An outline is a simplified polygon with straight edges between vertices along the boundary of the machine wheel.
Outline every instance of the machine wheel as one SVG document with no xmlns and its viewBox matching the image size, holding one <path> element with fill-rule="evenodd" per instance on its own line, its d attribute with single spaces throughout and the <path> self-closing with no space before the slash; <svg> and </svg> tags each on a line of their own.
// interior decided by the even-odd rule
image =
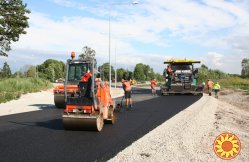
<svg viewBox="0 0 249 162">
<path fill-rule="evenodd" d="M 121 110 L 121 104 L 117 104 L 115 110 L 118 112 L 122 111 Z"/>
<path fill-rule="evenodd" d="M 106 120 L 105 121 L 106 124 L 115 124 L 116 122 L 116 115 L 114 111 L 113 105 L 112 104 L 109 108 L 108 113 L 108 119 Z"/>
<path fill-rule="evenodd" d="M 98 115 L 100 116 L 97 116 L 96 121 L 96 130 L 100 132 L 103 128 L 104 124 L 103 116 L 102 115 Z"/>
<path fill-rule="evenodd" d="M 64 95 L 60 95 L 54 94 L 54 102 L 56 107 L 59 108 L 65 108 L 66 104 L 65 103 L 65 99 Z"/>
</svg>

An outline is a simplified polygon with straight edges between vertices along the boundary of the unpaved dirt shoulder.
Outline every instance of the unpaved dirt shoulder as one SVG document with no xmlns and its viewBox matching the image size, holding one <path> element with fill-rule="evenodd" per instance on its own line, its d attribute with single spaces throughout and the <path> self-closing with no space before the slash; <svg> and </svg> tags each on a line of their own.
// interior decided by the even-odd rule
<svg viewBox="0 0 249 162">
<path fill-rule="evenodd" d="M 249 110 L 248 112 L 249 106 L 247 109 L 239 107 L 234 106 L 228 103 L 221 101 L 220 101 L 218 105 L 218 108 L 215 114 L 216 122 L 214 123 L 216 130 L 217 134 L 219 132 L 230 132 L 236 134 L 240 140 L 241 144 L 241 154 L 236 157 L 235 161 L 248 161 L 249 157 L 249 133 L 248 135 L 249 129 Z"/>
<path fill-rule="evenodd" d="M 4 103 L 0 104 L 0 116 L 9 115 L 19 113 L 27 112 L 31 111 L 35 111 L 45 109 L 54 108 L 54 99 L 52 89 L 49 89 L 49 90 L 33 93 L 26 94 L 21 96 L 18 100 L 14 100 Z"/>
<path fill-rule="evenodd" d="M 220 133 L 227 132 L 235 133 L 241 139 L 242 147 L 241 154 L 234 159 L 234 161 L 247 161 L 249 152 L 248 147 L 248 137 L 245 131 L 249 131 L 247 126 L 234 125 L 233 119 L 229 117 L 229 120 L 225 117 L 227 113 L 234 114 L 234 120 L 243 117 L 242 122 L 245 122 L 244 118 L 248 118 L 249 114 L 239 111 L 237 112 L 233 106 L 222 102 L 212 97 L 204 95 L 201 99 L 183 111 L 179 113 L 141 138 L 119 153 L 113 158 L 108 161 L 223 161 L 215 155 L 213 148 L 213 143 L 215 139 Z M 247 120 L 245 124 L 249 124 Z M 244 114 L 244 116 L 240 115 Z M 229 121 L 228 125 L 227 121 Z"/>
</svg>

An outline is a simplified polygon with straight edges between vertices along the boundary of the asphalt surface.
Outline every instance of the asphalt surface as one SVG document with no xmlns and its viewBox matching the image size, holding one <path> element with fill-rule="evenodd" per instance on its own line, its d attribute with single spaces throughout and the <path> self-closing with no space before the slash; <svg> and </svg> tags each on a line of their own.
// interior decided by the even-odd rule
<svg viewBox="0 0 249 162">
<path fill-rule="evenodd" d="M 124 110 L 117 114 L 117 123 L 114 125 L 109 125 L 105 124 L 103 130 L 100 132 L 82 131 L 65 131 L 62 126 L 62 120 L 61 118 L 62 110 L 53 108 L 49 105 L 43 105 L 44 110 L 0 117 L 0 158 L 2 162 L 21 161 L 102 161 L 106 161 L 114 156 L 119 152 L 155 128 L 195 102 L 200 99 L 200 96 L 185 95 L 169 96 L 151 96 L 150 90 L 140 89 L 134 89 L 132 95 L 134 102 L 134 109 L 131 111 Z M 121 98 L 117 98 L 117 102 L 120 102 Z M 37 103 L 37 106 L 42 106 Z"/>
</svg>

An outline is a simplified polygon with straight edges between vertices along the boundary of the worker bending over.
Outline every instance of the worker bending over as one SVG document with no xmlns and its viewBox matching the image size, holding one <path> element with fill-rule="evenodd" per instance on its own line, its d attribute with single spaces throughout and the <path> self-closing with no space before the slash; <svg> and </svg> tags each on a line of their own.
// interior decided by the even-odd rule
<svg viewBox="0 0 249 162">
<path fill-rule="evenodd" d="M 121 81 L 123 86 L 125 98 L 126 100 L 126 107 L 127 109 L 131 109 L 132 107 L 131 91 L 131 85 L 130 81 L 122 79 L 122 81 Z"/>
</svg>

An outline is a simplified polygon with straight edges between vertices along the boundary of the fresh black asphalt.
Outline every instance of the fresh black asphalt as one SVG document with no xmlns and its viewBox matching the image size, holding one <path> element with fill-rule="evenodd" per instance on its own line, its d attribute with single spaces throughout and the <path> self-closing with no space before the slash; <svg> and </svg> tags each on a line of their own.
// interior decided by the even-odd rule
<svg viewBox="0 0 249 162">
<path fill-rule="evenodd" d="M 0 162 L 33 161 L 61 161 L 106 161 L 114 156 L 119 152 L 155 128 L 192 104 L 201 98 L 200 96 L 185 95 L 169 96 L 151 96 L 150 91 L 145 89 L 135 89 L 132 95 L 134 102 L 134 109 L 131 111 L 124 110 L 123 112 L 117 113 L 117 123 L 114 125 L 109 125 L 105 124 L 103 130 L 100 132 L 82 131 L 65 131 L 62 126 L 62 122 L 61 118 L 62 110 L 60 109 L 51 108 L 51 105 L 40 105 L 37 102 L 37 106 L 42 106 L 42 110 L 33 112 L 4 116 L 0 117 Z M 116 102 L 120 102 L 121 98 L 118 98 Z"/>
</svg>

